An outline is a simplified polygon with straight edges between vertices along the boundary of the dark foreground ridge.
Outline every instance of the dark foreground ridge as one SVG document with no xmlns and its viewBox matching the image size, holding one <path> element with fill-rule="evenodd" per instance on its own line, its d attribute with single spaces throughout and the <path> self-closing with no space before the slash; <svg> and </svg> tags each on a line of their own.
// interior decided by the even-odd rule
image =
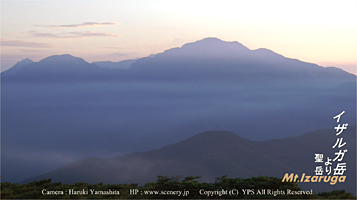
<svg viewBox="0 0 357 200">
<path fill-rule="evenodd" d="M 158 176 L 156 182 L 145 183 L 142 187 L 137 184 L 106 184 L 100 183 L 94 184 L 90 184 L 83 182 L 78 182 L 73 184 L 51 183 L 51 179 L 46 179 L 22 185 L 5 182 L 1 184 L 1 199 L 39 199 L 43 198 L 58 199 L 93 199 L 166 199 L 204 199 L 208 198 L 231 199 L 240 199 L 244 198 L 255 199 L 275 199 L 273 198 L 286 199 L 356 199 L 356 197 L 344 190 L 334 190 L 330 192 L 324 192 L 316 193 L 312 190 L 301 190 L 296 183 L 290 182 L 284 182 L 279 178 L 258 176 L 245 179 L 237 178 L 226 178 L 225 176 L 216 178 L 214 183 L 210 183 L 198 182 L 199 177 L 187 177 L 180 181 L 180 176 L 171 177 L 163 176 Z"/>
<path fill-rule="evenodd" d="M 168 176 L 174 176 L 178 174 L 184 176 L 200 176 L 202 181 L 208 182 L 222 176 L 246 178 L 260 176 L 270 176 L 283 178 L 286 173 L 298 174 L 300 179 L 303 173 L 314 176 L 314 171 L 317 165 L 314 160 L 315 154 L 319 152 L 330 157 L 334 156 L 335 151 L 332 147 L 336 140 L 335 130 L 319 130 L 295 137 L 258 142 L 253 142 L 243 138 L 236 134 L 225 131 L 213 131 L 201 133 L 175 144 L 147 152 L 134 153 L 107 159 L 95 158 L 90 158 L 75 162 L 52 172 L 26 180 L 22 183 L 28 183 L 36 180 L 51 179 L 56 182 L 73 183 L 80 181 L 91 183 L 103 182 L 111 184 L 122 183 L 135 183 L 142 184 L 154 181 L 157 174 Z M 352 126 L 343 132 L 346 144 L 343 148 L 348 150 L 343 159 L 347 166 L 346 170 L 343 175 L 347 177 L 343 182 L 305 182 L 298 185 L 304 189 L 314 189 L 314 191 L 329 191 L 339 189 L 344 189 L 355 194 L 356 178 L 356 126 Z"/>
</svg>

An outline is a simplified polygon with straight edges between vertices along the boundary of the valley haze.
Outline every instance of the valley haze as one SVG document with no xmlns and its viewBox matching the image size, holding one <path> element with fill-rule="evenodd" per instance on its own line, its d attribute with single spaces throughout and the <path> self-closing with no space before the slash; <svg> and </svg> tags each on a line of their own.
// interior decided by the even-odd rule
<svg viewBox="0 0 357 200">
<path fill-rule="evenodd" d="M 346 139 L 350 149 L 349 162 L 355 164 L 356 156 L 352 154 L 355 147 L 356 97 L 356 76 L 334 67 L 325 68 L 317 65 L 285 57 L 268 49 L 251 50 L 238 42 L 226 42 L 216 38 L 206 38 L 147 57 L 115 63 L 109 62 L 99 62 L 89 63 L 82 59 L 68 54 L 51 56 L 37 62 L 27 59 L 21 61 L 8 70 L 1 73 L 1 96 L 2 172 L 2 181 L 19 182 L 49 175 L 60 177 L 55 173 L 65 170 L 64 174 L 73 175 L 74 181 L 99 181 L 101 177 L 92 177 L 79 174 L 76 178 L 68 169 L 83 170 L 73 165 L 93 166 L 90 170 L 100 172 L 95 167 L 112 166 L 108 163 L 120 160 L 124 169 L 133 162 L 128 155 L 139 155 L 137 171 L 151 171 L 153 166 L 162 165 L 162 171 L 173 170 L 171 161 L 161 162 L 160 154 L 151 154 L 160 150 L 148 151 L 154 149 L 164 148 L 171 149 L 173 155 L 178 155 L 180 151 L 192 152 L 184 145 L 172 151 L 174 145 L 192 142 L 188 147 L 199 155 L 183 159 L 188 161 L 187 165 L 178 165 L 177 173 L 191 174 L 199 169 L 206 169 L 202 175 L 204 181 L 225 172 L 237 176 L 243 175 L 224 165 L 233 162 L 235 167 L 245 163 L 240 170 L 247 176 L 261 175 L 264 171 L 278 177 L 286 173 L 295 166 L 298 171 L 304 166 L 314 165 L 313 158 L 307 158 L 317 147 L 329 152 L 334 142 L 333 128 L 337 123 L 331 118 L 345 110 L 342 121 L 350 124 Z M 204 157 L 213 144 L 216 151 L 227 150 L 235 159 L 213 157 L 216 162 Z M 299 154 L 295 157 L 302 162 L 294 165 L 285 162 L 289 154 L 279 156 L 265 155 L 267 152 Z M 350 174 L 349 191 L 355 184 L 355 165 L 351 164 L 348 168 Z M 306 147 L 307 154 L 301 154 L 290 149 L 295 145 Z M 327 143 L 320 144 L 314 134 L 306 133 L 325 129 L 319 137 Z M 125 182 L 144 180 L 144 176 L 136 177 L 131 173 L 132 177 L 124 177 Z M 257 164 L 258 168 L 253 170 L 249 163 L 258 157 L 262 163 Z M 252 156 L 245 158 L 243 152 L 251 148 Z M 269 163 L 269 169 L 260 168 L 264 163 Z M 178 170 L 188 167 L 193 171 L 184 172 Z M 142 154 L 150 160 L 142 161 Z M 275 142 L 281 140 L 288 141 L 280 144 Z M 226 146 L 232 141 L 239 142 Z M 306 138 L 301 142 L 298 138 Z M 103 173 L 103 177 L 111 176 Z"/>
</svg>

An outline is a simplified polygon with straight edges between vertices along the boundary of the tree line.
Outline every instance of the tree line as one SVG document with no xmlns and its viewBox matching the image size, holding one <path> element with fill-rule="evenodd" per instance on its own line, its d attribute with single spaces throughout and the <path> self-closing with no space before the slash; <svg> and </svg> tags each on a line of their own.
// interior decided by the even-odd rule
<svg viewBox="0 0 357 200">
<path fill-rule="evenodd" d="M 295 182 L 282 182 L 282 179 L 273 177 L 266 177 L 262 176 L 243 179 L 244 178 L 228 178 L 225 176 L 216 178 L 213 183 L 198 182 L 199 177 L 189 177 L 183 178 L 179 176 L 170 177 L 166 176 L 158 176 L 156 182 L 147 183 L 141 186 L 137 184 L 105 184 L 101 183 L 93 184 L 79 182 L 72 184 L 66 184 L 59 182 L 53 183 L 51 179 L 46 179 L 25 184 L 21 184 L 6 182 L 1 183 L 1 199 L 96 199 L 210 199 L 214 198 L 229 199 L 288 199 L 292 198 L 299 199 L 357 199 L 352 193 L 348 193 L 344 190 L 336 190 L 328 192 L 321 192 L 317 194 L 307 194 L 301 190 Z M 294 191 L 294 194 L 288 194 L 287 191 Z"/>
</svg>

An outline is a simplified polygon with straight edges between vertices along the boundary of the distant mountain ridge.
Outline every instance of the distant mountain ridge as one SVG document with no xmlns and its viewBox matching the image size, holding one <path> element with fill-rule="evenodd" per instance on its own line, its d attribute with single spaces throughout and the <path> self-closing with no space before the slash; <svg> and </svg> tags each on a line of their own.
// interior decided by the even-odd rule
<svg viewBox="0 0 357 200">
<path fill-rule="evenodd" d="M 268 49 L 261 48 L 255 50 L 251 50 L 238 42 L 226 42 L 216 38 L 205 38 L 205 39 L 167 50 L 154 56 L 145 57 L 140 59 L 126 60 L 115 63 L 113 62 L 94 62 L 91 64 L 80 58 L 74 57 L 68 54 L 51 56 L 42 60 L 37 63 L 32 62 L 25 64 L 21 68 L 11 69 L 2 73 L 2 77 L 8 80 L 8 76 L 15 78 L 21 76 L 17 80 L 40 78 L 47 77 L 47 80 L 57 80 L 58 76 L 64 75 L 64 80 L 73 79 L 125 79 L 129 77 L 132 79 L 145 78 L 155 79 L 159 78 L 162 80 L 166 79 L 181 80 L 194 79 L 198 80 L 203 79 L 229 78 L 235 81 L 245 79 L 248 77 L 263 79 L 299 78 L 310 82 L 313 80 L 321 79 L 337 84 L 346 81 L 356 81 L 356 76 L 343 71 L 332 68 L 324 68 L 314 64 L 304 62 L 294 59 L 287 58 Z M 117 70 L 119 69 L 128 69 L 126 70 Z"/>
<path fill-rule="evenodd" d="M 310 132 L 297 137 L 259 142 L 252 142 L 228 131 L 211 131 L 198 134 L 178 143 L 166 146 L 160 149 L 145 152 L 135 153 L 107 159 L 90 158 L 70 164 L 57 170 L 25 181 L 24 183 L 36 180 L 51 178 L 55 182 L 73 183 L 80 181 L 94 183 L 100 182 L 109 183 L 139 183 L 154 182 L 157 175 L 172 176 L 180 175 L 184 176 L 202 176 L 201 181 L 213 182 L 214 178 L 224 176 L 246 178 L 254 176 L 271 176 L 282 178 L 287 173 L 314 175 L 315 166 L 320 165 L 314 161 L 315 153 L 322 153 L 326 157 L 335 158 L 334 154 L 337 150 L 331 148 L 336 140 L 336 133 L 333 129 Z M 301 183 L 300 186 L 306 189 L 312 189 L 316 191 L 328 191 L 338 189 L 343 189 L 356 194 L 356 126 L 352 126 L 342 133 L 346 144 L 343 149 L 349 149 L 343 160 L 347 166 L 345 174 L 348 182 L 333 185 L 326 183 Z"/>
</svg>

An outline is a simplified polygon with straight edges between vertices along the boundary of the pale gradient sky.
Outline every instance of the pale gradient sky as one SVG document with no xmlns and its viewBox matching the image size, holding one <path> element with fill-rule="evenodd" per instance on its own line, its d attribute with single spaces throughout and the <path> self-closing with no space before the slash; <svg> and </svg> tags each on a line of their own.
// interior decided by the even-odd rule
<svg viewBox="0 0 357 200">
<path fill-rule="evenodd" d="M 10 1 L 1 0 L 1 71 L 6 70 L 22 59 L 29 58 L 36 62 L 51 55 L 68 54 L 82 58 L 89 62 L 100 61 L 117 61 L 142 57 L 162 52 L 167 49 L 181 46 L 186 43 L 196 41 L 208 37 L 216 37 L 226 41 L 238 41 L 250 49 L 267 48 L 287 57 L 318 64 L 322 66 L 333 66 L 342 68 L 347 71 L 356 74 L 357 58 L 357 0 L 348 0 L 321 1 L 315 0 L 284 0 L 276 1 L 264 0 L 258 1 L 250 0 L 222 1 L 178 1 L 168 0 L 134 1 L 124 0 L 78 1 L 56 0 L 46 1 Z"/>
</svg>

